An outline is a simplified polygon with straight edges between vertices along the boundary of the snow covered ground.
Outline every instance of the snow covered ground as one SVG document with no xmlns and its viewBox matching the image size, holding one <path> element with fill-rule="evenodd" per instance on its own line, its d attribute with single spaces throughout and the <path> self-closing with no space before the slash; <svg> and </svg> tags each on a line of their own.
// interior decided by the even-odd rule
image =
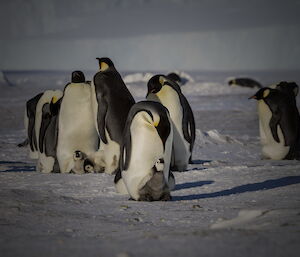
<svg viewBox="0 0 300 257">
<path fill-rule="evenodd" d="M 256 109 L 256 103 L 247 99 L 257 90 L 226 86 L 226 80 L 229 76 L 244 75 L 237 73 L 194 72 L 187 74 L 188 83 L 181 88 L 190 102 L 195 115 L 197 131 L 195 147 L 193 157 L 195 164 L 189 166 L 188 172 L 175 173 L 176 187 L 172 194 L 173 198 L 172 202 L 141 202 L 129 201 L 127 196 L 118 195 L 114 190 L 113 177 L 106 174 L 42 174 L 35 172 L 34 162 L 28 158 L 26 150 L 15 146 L 24 139 L 23 118 L 25 101 L 34 95 L 48 88 L 63 88 L 70 78 L 69 72 L 7 72 L 0 75 L 0 115 L 1 119 L 0 134 L 0 256 L 114 256 L 118 257 L 157 256 L 298 256 L 300 248 L 300 163 L 296 161 L 271 161 L 261 160 Z M 144 99 L 146 91 L 146 82 L 148 73 L 121 73 L 136 100 Z M 295 80 L 300 83 L 300 72 L 276 73 L 253 72 L 246 74 L 267 85 L 284 80 Z M 91 78 L 93 72 L 88 72 L 86 77 Z"/>
</svg>

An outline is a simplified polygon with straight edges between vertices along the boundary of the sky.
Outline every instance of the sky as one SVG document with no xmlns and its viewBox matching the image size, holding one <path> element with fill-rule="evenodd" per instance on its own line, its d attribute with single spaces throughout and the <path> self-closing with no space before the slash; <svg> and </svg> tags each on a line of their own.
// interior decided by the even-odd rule
<svg viewBox="0 0 300 257">
<path fill-rule="evenodd" d="M 0 70 L 72 70 L 76 69 L 93 70 L 97 67 L 96 57 L 110 56 L 117 68 L 124 71 L 137 70 L 149 71 L 168 70 L 204 70 L 217 71 L 240 70 L 300 70 L 300 0 L 253 0 L 249 1 L 239 0 L 102 0 L 0 0 Z"/>
</svg>

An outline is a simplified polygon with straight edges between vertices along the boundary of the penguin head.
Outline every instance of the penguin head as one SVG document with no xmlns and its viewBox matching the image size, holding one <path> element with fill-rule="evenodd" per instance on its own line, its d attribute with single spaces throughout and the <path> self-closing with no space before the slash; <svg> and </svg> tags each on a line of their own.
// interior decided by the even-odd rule
<svg viewBox="0 0 300 257">
<path fill-rule="evenodd" d="M 299 89 L 298 85 L 294 82 L 289 82 L 284 81 L 280 82 L 280 83 L 276 85 L 276 89 L 277 89 L 283 92 L 288 94 L 293 95 L 296 97 L 298 95 Z"/>
<path fill-rule="evenodd" d="M 268 97 L 272 90 L 272 89 L 265 87 L 267 88 L 262 88 L 259 90 L 258 90 L 256 94 L 248 98 L 249 99 L 263 100 L 264 99 Z"/>
<path fill-rule="evenodd" d="M 114 65 L 112 61 L 110 61 L 112 60 L 106 57 L 101 57 L 103 58 L 95 58 L 97 59 L 99 63 L 99 67 L 100 71 L 104 71 L 112 67 L 114 68 Z"/>
<path fill-rule="evenodd" d="M 84 157 L 83 153 L 79 150 L 76 150 L 73 155 L 74 160 L 77 161 L 78 160 L 82 160 Z"/>
<path fill-rule="evenodd" d="M 181 79 L 179 75 L 173 72 L 172 72 L 170 73 L 166 76 L 166 77 L 172 80 L 177 83 L 181 83 Z"/>
<path fill-rule="evenodd" d="M 228 81 L 228 84 L 231 85 L 235 85 L 236 83 L 235 79 L 232 79 Z"/>
<path fill-rule="evenodd" d="M 85 77 L 83 72 L 81 71 L 73 71 L 72 74 L 71 82 L 74 83 L 84 83 L 85 81 Z"/>
<path fill-rule="evenodd" d="M 94 173 L 94 164 L 91 160 L 87 159 L 84 160 L 84 166 L 83 164 L 84 168 L 84 172 L 87 173 Z"/>
<path fill-rule="evenodd" d="M 155 75 L 149 80 L 147 85 L 148 89 L 148 94 L 151 93 L 155 94 L 159 92 L 164 85 L 165 81 L 166 81 L 166 77 L 163 75 Z"/>
</svg>

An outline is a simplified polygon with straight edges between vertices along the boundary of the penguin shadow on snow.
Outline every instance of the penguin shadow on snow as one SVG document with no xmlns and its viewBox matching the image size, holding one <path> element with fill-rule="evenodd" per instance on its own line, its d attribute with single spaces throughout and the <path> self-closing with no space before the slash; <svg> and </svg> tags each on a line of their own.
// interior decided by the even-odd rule
<svg viewBox="0 0 300 257">
<path fill-rule="evenodd" d="M 198 194 L 194 194 L 182 196 L 172 196 L 172 201 L 195 200 L 202 199 L 213 198 L 232 195 L 244 193 L 248 192 L 252 192 L 272 189 L 300 183 L 300 176 L 289 176 L 281 178 L 268 180 L 262 182 L 252 183 L 234 187 L 230 189 L 227 189 L 220 191 L 209 193 Z M 184 189 L 201 186 L 213 183 L 213 181 L 202 181 L 196 182 L 187 183 L 176 185 L 175 190 L 179 190 Z"/>
<path fill-rule="evenodd" d="M 178 191 L 184 189 L 192 188 L 196 187 L 200 187 L 204 185 L 208 185 L 214 183 L 214 181 L 210 180 L 208 181 L 204 181 L 190 182 L 179 184 L 176 185 L 174 191 Z"/>
<path fill-rule="evenodd" d="M 16 162 L 4 161 L 0 161 L 0 168 L 3 167 L 3 171 L 1 168 L 0 171 L 1 172 L 32 172 L 36 171 L 36 167 L 33 165 L 28 165 L 27 163 L 21 162 Z"/>
</svg>

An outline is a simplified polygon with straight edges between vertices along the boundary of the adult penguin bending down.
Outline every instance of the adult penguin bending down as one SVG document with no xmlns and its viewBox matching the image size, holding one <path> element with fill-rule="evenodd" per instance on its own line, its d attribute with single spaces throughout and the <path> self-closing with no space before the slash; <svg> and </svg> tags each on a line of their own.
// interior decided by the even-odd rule
<svg viewBox="0 0 300 257">
<path fill-rule="evenodd" d="M 155 75 L 149 80 L 148 85 L 148 92 L 146 98 L 150 100 L 159 102 L 165 106 L 169 111 L 173 126 L 174 139 L 173 139 L 172 170 L 185 171 L 189 162 L 191 163 L 193 146 L 194 146 L 195 136 L 195 123 L 193 113 L 191 108 L 187 100 L 181 91 L 180 87 L 173 81 L 169 79 L 163 75 Z"/>
<path fill-rule="evenodd" d="M 99 67 L 100 71 L 96 73 L 93 79 L 92 86 L 93 101 L 92 102 L 93 106 L 94 118 L 98 134 L 100 138 L 100 148 L 98 152 L 101 160 L 101 165 L 104 165 L 106 173 L 111 174 L 115 173 L 119 167 L 120 149 L 122 138 L 122 136 L 128 114 L 130 109 L 135 103 L 134 99 L 124 83 L 120 75 L 114 66 L 113 62 L 108 58 L 96 58 L 99 62 Z"/>
<path fill-rule="evenodd" d="M 264 158 L 277 160 L 286 159 L 299 159 L 299 136 L 300 124 L 299 113 L 296 105 L 296 101 L 292 101 L 289 95 L 277 89 L 265 88 L 261 88 L 256 94 L 248 99 L 256 99 L 258 102 L 259 128 L 262 147 L 262 154 Z"/>
<path fill-rule="evenodd" d="M 175 187 L 175 180 L 170 168 L 172 150 L 173 132 L 172 126 L 168 111 L 161 103 L 150 101 L 143 101 L 134 105 L 129 112 L 124 131 L 123 143 L 121 148 L 120 169 L 117 173 L 115 179 L 116 188 L 119 193 L 128 194 L 134 199 L 142 201 L 171 200 L 170 191 Z"/>
</svg>

